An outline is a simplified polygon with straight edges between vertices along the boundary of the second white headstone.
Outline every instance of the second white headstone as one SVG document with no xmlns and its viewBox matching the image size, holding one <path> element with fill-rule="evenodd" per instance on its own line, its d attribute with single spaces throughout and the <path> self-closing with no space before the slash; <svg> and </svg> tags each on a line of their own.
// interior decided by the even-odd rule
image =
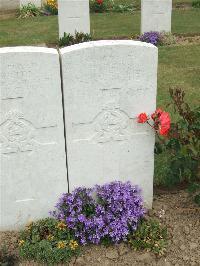
<svg viewBox="0 0 200 266">
<path fill-rule="evenodd" d="M 96 42 L 85 43 L 61 49 L 63 77 L 65 115 L 67 139 L 68 168 L 70 191 L 79 186 L 85 186 L 89 187 L 97 184 L 101 184 L 117 180 L 122 181 L 131 181 L 132 184 L 139 185 L 142 189 L 145 202 L 148 208 L 152 206 L 153 186 L 154 158 L 154 133 L 152 129 L 146 125 L 138 124 L 136 120 L 137 115 L 142 112 L 151 113 L 155 110 L 156 106 L 157 74 L 157 48 L 150 44 L 131 41 L 100 41 Z"/>
<path fill-rule="evenodd" d="M 64 36 L 64 33 L 70 34 L 74 35 L 76 31 L 77 32 L 90 33 L 90 25 L 89 4 L 89 0 L 58 0 L 58 11 L 59 31 L 59 36 L 60 38 Z"/>
<path fill-rule="evenodd" d="M 167 32 L 171 32 L 171 24 L 172 4 L 172 0 L 142 0 L 141 3 L 141 33 L 152 31 L 156 31 L 160 32 L 164 31 Z"/>
</svg>

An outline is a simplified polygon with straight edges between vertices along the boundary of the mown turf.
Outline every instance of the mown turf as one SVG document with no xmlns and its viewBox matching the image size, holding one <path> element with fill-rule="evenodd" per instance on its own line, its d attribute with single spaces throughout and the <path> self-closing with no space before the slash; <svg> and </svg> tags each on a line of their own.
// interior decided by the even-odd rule
<svg viewBox="0 0 200 266">
<path fill-rule="evenodd" d="M 58 27 L 57 16 L 53 16 L 49 17 L 42 17 L 23 19 L 17 19 L 13 18 L 0 21 L 0 46 L 27 45 L 33 45 L 41 43 L 56 43 L 58 39 Z M 126 36 L 129 37 L 140 33 L 140 11 L 135 11 L 134 14 L 126 13 L 113 13 L 95 14 L 91 14 L 91 32 L 94 38 L 101 39 Z M 172 32 L 174 33 L 190 35 L 200 34 L 200 9 L 193 9 L 189 10 L 173 10 L 172 21 Z"/>
<path fill-rule="evenodd" d="M 159 47 L 159 58 L 158 81 L 158 95 L 157 100 L 158 106 L 164 106 L 170 102 L 168 90 L 169 90 L 169 87 L 179 86 L 185 90 L 187 96 L 186 98 L 192 107 L 199 105 L 200 85 L 200 45 L 188 45 L 186 46 L 179 46 L 163 47 Z"/>
</svg>

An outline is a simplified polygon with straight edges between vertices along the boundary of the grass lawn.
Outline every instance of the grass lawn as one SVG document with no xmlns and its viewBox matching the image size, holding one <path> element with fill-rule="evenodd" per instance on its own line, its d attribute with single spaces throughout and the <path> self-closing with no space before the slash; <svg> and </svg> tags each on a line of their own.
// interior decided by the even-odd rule
<svg viewBox="0 0 200 266">
<path fill-rule="evenodd" d="M 13 18 L 0 21 L 0 46 L 27 45 L 33 45 L 43 43 L 56 43 L 58 39 L 58 29 L 57 16 L 53 16 L 49 17 L 45 17 L 31 18 L 22 20 Z M 137 11 L 133 14 L 125 13 L 115 13 L 93 14 L 91 16 L 91 32 L 94 38 L 100 39 L 105 38 L 117 37 L 126 36 L 131 37 L 132 35 L 139 34 L 140 30 L 140 13 L 141 12 Z M 200 25 L 199 21 L 200 15 L 200 10 L 196 9 L 192 9 L 190 10 L 173 10 L 172 23 L 172 32 L 180 34 L 200 34 Z"/>
<path fill-rule="evenodd" d="M 134 4 L 134 6 L 140 7 L 141 3 L 141 0 L 113 0 L 116 2 L 114 3 L 119 3 Z M 188 6 L 192 5 L 193 0 L 172 0 L 173 5 L 174 7 L 181 4 L 182 5 L 188 5 Z"/>
</svg>

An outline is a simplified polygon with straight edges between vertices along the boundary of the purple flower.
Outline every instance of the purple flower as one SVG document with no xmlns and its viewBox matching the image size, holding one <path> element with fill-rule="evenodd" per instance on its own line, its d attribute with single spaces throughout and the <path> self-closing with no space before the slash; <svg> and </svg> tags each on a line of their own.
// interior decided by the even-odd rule
<svg viewBox="0 0 200 266">
<path fill-rule="evenodd" d="M 123 183 L 121 182 L 113 182 L 102 186 L 96 185 L 93 189 L 81 188 L 77 188 L 71 193 L 63 194 L 56 205 L 56 210 L 50 213 L 56 218 L 60 220 L 65 220 L 69 228 L 74 231 L 75 235 L 81 244 L 85 244 L 90 243 L 99 244 L 102 239 L 106 238 L 115 243 L 126 239 L 129 232 L 136 230 L 138 222 L 143 216 L 145 212 L 140 194 L 140 190 L 138 187 L 132 186 L 130 182 Z"/>
<path fill-rule="evenodd" d="M 139 37 L 139 39 L 140 41 L 150 43 L 156 46 L 161 42 L 161 39 L 162 35 L 158 32 L 154 31 L 149 31 L 151 32 L 146 32 Z"/>
</svg>

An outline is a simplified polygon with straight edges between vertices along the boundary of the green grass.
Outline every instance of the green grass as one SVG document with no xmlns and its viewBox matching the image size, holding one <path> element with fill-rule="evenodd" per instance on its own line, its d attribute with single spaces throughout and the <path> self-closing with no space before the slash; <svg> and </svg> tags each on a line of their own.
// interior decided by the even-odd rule
<svg viewBox="0 0 200 266">
<path fill-rule="evenodd" d="M 119 3 L 122 4 L 120 3 L 129 4 L 134 4 L 134 6 L 140 7 L 141 3 L 141 1 L 139 0 L 114 0 L 115 3 Z M 174 8 L 178 3 L 178 5 L 180 4 L 184 5 L 182 4 L 188 5 L 188 6 L 192 4 L 193 0 L 174 0 L 172 1 L 173 3 Z"/>
<path fill-rule="evenodd" d="M 52 16 L 50 17 L 42 17 L 23 19 L 15 19 L 15 18 L 3 20 L 0 21 L 0 46 L 27 45 L 33 45 L 43 43 L 56 43 L 58 39 L 58 27 L 57 16 Z M 139 34 L 140 30 L 140 12 L 138 11 L 133 14 L 125 13 L 113 13 L 95 14 L 91 14 L 91 31 L 94 37 L 100 39 L 104 38 L 119 37 L 124 36 L 131 37 L 132 35 Z M 192 9 L 190 10 L 174 10 L 172 18 L 172 32 L 180 34 L 200 34 L 200 25 L 199 21 L 200 15 L 200 10 L 196 9 Z"/>
<path fill-rule="evenodd" d="M 157 102 L 158 106 L 162 106 L 165 107 L 170 101 L 169 95 L 168 91 L 170 87 L 178 86 L 184 89 L 186 93 L 188 102 L 193 107 L 199 105 L 200 85 L 200 46 L 193 44 L 194 45 L 163 47 L 159 47 L 159 58 L 158 81 L 158 93 Z"/>
</svg>

